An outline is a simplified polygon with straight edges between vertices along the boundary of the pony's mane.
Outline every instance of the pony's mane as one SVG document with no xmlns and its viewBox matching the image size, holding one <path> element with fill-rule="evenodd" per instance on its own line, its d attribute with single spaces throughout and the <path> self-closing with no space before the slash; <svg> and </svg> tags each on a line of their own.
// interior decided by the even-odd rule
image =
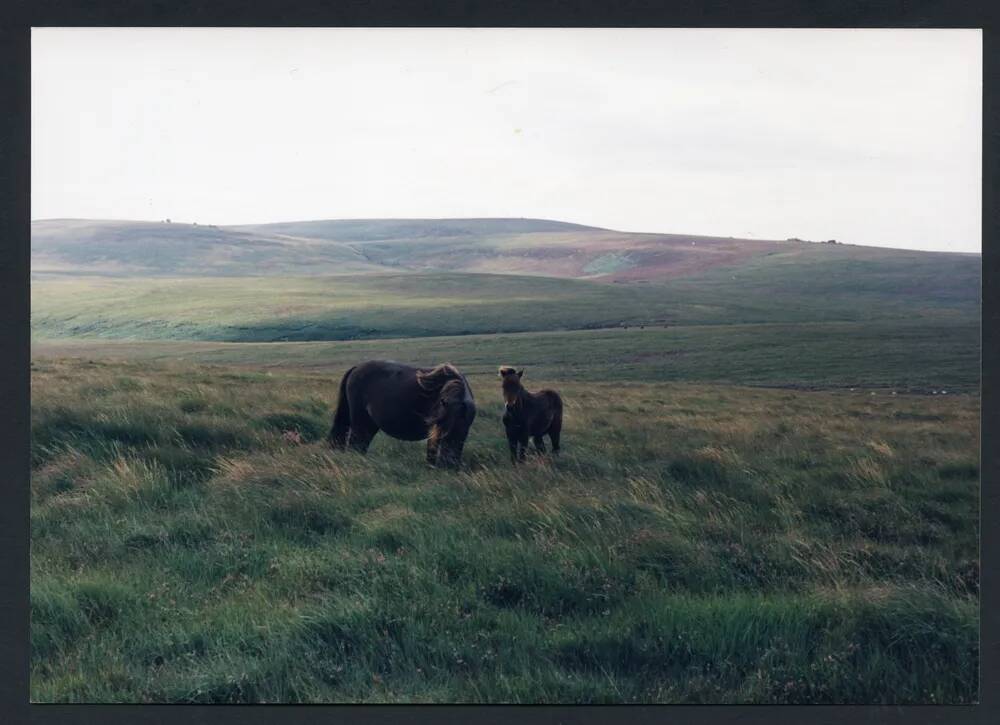
<svg viewBox="0 0 1000 725">
<path fill-rule="evenodd" d="M 418 384 L 425 392 L 432 393 L 438 392 L 449 382 L 455 380 L 461 381 L 462 377 L 458 370 L 450 363 L 443 363 L 428 371 L 418 371 L 416 374 Z"/>
<path fill-rule="evenodd" d="M 467 391 L 465 380 L 455 367 L 448 363 L 436 367 L 429 371 L 417 373 L 418 384 L 427 395 L 437 397 L 438 401 L 447 405 L 461 401 L 466 397 Z M 449 419 L 445 406 L 436 405 L 426 419 L 427 426 L 431 426 L 430 439 L 435 440 L 447 434 L 447 430 L 441 426 Z"/>
</svg>

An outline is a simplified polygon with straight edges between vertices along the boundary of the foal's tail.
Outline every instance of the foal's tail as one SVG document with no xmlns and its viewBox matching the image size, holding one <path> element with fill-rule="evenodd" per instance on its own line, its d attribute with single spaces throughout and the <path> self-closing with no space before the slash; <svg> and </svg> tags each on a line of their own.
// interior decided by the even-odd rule
<svg viewBox="0 0 1000 725">
<path fill-rule="evenodd" d="M 335 449 L 342 449 L 346 446 L 350 423 L 350 413 L 346 389 L 348 378 L 355 367 L 351 367 L 343 376 L 339 388 L 339 398 L 331 429 L 328 435 L 328 443 Z"/>
</svg>

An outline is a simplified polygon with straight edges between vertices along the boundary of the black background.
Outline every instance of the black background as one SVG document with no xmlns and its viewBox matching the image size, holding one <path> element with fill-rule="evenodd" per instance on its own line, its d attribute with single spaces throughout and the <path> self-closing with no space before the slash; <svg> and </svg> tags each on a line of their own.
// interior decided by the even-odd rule
<svg viewBox="0 0 1000 725">
<path fill-rule="evenodd" d="M 541 0 L 469 1 L 394 0 L 299 1 L 85 0 L 0 1 L 0 721 L 10 723 L 235 723 L 250 725 L 281 720 L 288 723 L 350 722 L 377 723 L 489 723 L 513 721 L 529 723 L 817 723 L 1000 723 L 1000 526 L 996 517 L 1000 510 L 1000 399 L 997 388 L 1000 317 L 998 278 L 1000 255 L 995 199 L 998 142 L 997 103 L 998 56 L 996 34 L 1000 3 L 920 0 L 831 0 L 681 1 L 619 0 L 615 2 Z M 983 210 L 982 443 L 981 704 L 977 706 L 586 706 L 346 705 L 230 706 L 180 705 L 28 705 L 29 398 L 30 119 L 30 28 L 34 26 L 284 26 L 696 27 L 835 27 L 984 28 Z"/>
</svg>

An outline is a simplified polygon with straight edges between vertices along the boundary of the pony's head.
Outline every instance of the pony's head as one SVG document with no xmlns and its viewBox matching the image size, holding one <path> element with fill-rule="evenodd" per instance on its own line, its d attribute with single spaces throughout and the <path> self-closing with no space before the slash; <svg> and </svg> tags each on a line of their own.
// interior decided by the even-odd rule
<svg viewBox="0 0 1000 725">
<path fill-rule="evenodd" d="M 418 381 L 425 392 L 433 396 L 434 400 L 427 418 L 427 423 L 430 428 L 429 438 L 437 449 L 437 465 L 449 467 L 456 466 L 460 460 L 466 439 L 476 414 L 476 408 L 472 393 L 464 377 L 451 364 L 443 364 L 426 373 L 418 373 Z"/>
<path fill-rule="evenodd" d="M 509 406 L 515 404 L 519 393 L 522 388 L 521 379 L 524 373 L 523 369 L 518 371 L 514 367 L 508 366 L 501 366 L 499 369 L 499 375 L 505 403 Z"/>
</svg>

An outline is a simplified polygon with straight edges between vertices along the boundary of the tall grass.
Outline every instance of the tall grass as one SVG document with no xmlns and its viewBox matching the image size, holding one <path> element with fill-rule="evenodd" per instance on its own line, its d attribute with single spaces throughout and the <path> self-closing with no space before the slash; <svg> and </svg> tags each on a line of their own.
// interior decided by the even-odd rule
<svg viewBox="0 0 1000 725">
<path fill-rule="evenodd" d="M 31 696 L 42 702 L 476 702 L 967 703 L 978 699 L 978 398 L 771 390 L 679 383 L 574 382 L 537 375 L 531 386 L 556 385 L 566 398 L 565 450 L 559 459 L 536 457 L 515 470 L 508 461 L 495 378 L 484 373 L 471 376 L 480 409 L 460 472 L 426 468 L 420 446 L 377 437 L 367 457 L 331 452 L 321 443 L 337 392 L 334 375 L 171 364 L 38 359 L 32 377 Z"/>
</svg>

